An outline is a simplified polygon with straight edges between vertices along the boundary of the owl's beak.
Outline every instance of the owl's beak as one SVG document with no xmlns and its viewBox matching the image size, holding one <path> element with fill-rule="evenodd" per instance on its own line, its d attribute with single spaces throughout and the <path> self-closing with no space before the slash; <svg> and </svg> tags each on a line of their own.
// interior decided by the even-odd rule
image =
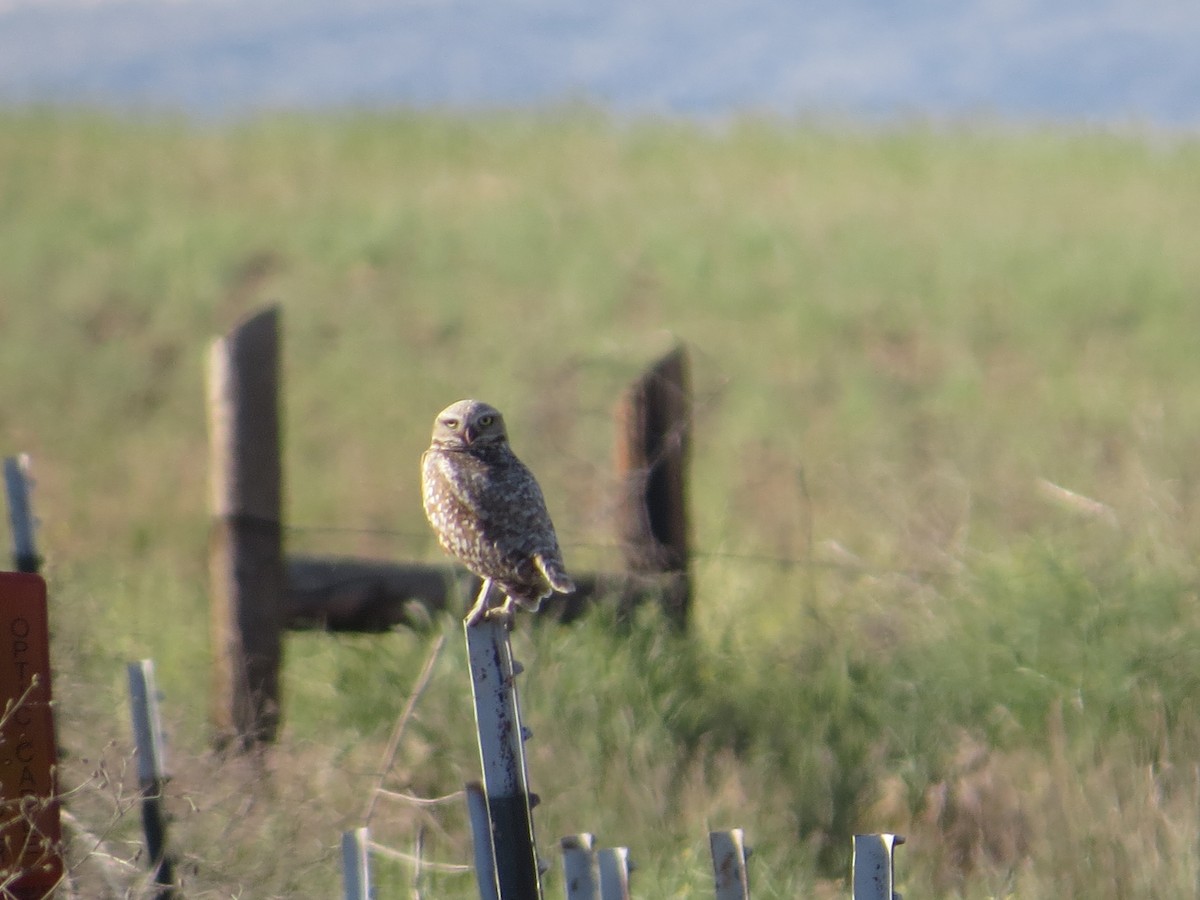
<svg viewBox="0 0 1200 900">
<path fill-rule="evenodd" d="M 469 445 L 473 443 L 478 433 L 478 432 L 469 425 L 464 427 L 463 432 L 463 436 L 465 443 Z"/>
</svg>

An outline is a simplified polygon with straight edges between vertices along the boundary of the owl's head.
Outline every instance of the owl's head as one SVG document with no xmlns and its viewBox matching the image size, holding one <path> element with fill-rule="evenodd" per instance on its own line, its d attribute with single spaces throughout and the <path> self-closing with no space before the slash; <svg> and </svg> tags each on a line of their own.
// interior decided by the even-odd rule
<svg viewBox="0 0 1200 900">
<path fill-rule="evenodd" d="M 443 449 L 460 450 L 503 444 L 508 441 L 503 416 L 491 405 L 476 400 L 468 399 L 456 402 L 439 413 L 435 420 L 432 436 L 432 445 Z"/>
</svg>

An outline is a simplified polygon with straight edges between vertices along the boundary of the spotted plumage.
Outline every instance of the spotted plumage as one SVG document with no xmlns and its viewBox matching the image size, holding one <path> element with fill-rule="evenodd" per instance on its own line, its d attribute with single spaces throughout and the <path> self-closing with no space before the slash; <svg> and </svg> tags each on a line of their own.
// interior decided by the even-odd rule
<svg viewBox="0 0 1200 900">
<path fill-rule="evenodd" d="M 566 573 L 553 526 L 541 490 L 530 470 L 516 456 L 509 445 L 503 417 L 495 408 L 476 400 L 462 400 L 444 409 L 435 419 L 431 444 L 422 456 L 422 491 L 424 510 L 442 547 L 485 581 L 478 598 L 466 620 L 472 624 L 489 614 L 488 593 L 494 583 L 508 597 L 499 612 L 508 615 L 513 604 L 536 611 L 542 599 L 555 592 L 570 593 L 575 587 Z"/>
</svg>

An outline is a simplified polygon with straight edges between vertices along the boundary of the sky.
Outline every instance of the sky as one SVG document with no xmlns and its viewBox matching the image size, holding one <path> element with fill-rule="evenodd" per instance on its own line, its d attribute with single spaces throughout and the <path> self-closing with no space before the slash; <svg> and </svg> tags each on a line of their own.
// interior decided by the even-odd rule
<svg viewBox="0 0 1200 900">
<path fill-rule="evenodd" d="M 1191 130 L 1200 125 L 1200 3 L 1190 0 L 816 0 L 349 0 L 0 0 L 0 102 L 81 104 L 180 112 L 203 117 L 253 114 L 263 110 L 343 107 L 522 108 L 584 100 L 620 114 L 660 114 L 713 118 L 749 112 L 796 116 L 826 115 L 871 121 L 913 117 L 1130 124 Z"/>
</svg>

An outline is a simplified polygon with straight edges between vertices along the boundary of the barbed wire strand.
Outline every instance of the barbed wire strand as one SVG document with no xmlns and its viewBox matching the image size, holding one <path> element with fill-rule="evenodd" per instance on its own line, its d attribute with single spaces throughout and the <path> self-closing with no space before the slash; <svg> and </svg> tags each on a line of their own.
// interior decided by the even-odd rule
<svg viewBox="0 0 1200 900">
<path fill-rule="evenodd" d="M 407 803 L 414 806 L 425 807 L 440 805 L 461 799 L 464 795 L 464 791 L 458 791 L 442 796 L 430 798 L 425 798 L 402 792 L 393 791 L 378 786 L 376 793 L 382 798 Z"/>
<path fill-rule="evenodd" d="M 694 559 L 723 560 L 787 567 L 814 566 L 820 567 L 845 568 L 842 564 L 802 557 L 793 557 L 762 553 L 710 550 L 691 550 L 690 554 Z M 363 535 L 396 538 L 424 539 L 428 536 L 425 532 L 385 529 L 329 526 L 284 526 L 287 532 L 315 534 L 323 533 L 332 534 Z M 617 552 L 622 550 L 621 544 L 596 542 L 572 541 L 568 539 L 559 540 L 563 547 L 585 550 L 599 550 Z M 811 535 L 806 535 L 806 540 L 811 540 Z"/>
<path fill-rule="evenodd" d="M 413 855 L 373 841 L 368 841 L 368 846 L 372 851 L 388 858 L 404 862 L 413 865 L 418 865 L 427 870 L 449 873 L 465 873 L 473 871 L 473 866 L 463 864 L 439 862 L 419 859 Z"/>
</svg>

